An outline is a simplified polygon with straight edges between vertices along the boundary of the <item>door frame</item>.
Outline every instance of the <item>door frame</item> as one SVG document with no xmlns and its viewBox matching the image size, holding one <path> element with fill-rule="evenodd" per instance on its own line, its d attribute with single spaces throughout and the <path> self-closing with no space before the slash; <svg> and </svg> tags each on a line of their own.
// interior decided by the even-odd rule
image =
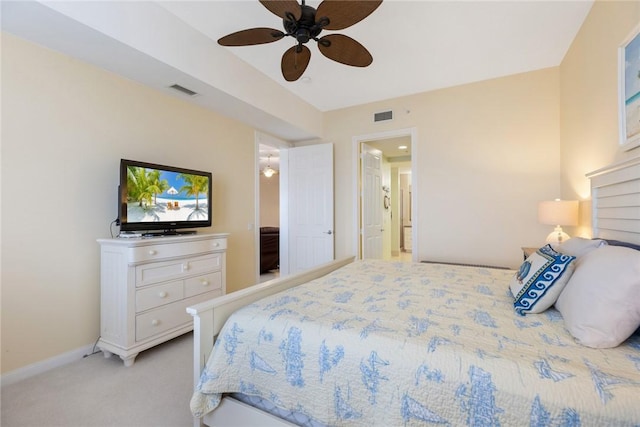
<svg viewBox="0 0 640 427">
<path fill-rule="evenodd" d="M 354 230 L 353 241 L 356 257 L 356 259 L 362 259 L 361 234 L 361 228 L 362 206 L 360 198 L 360 181 L 362 174 L 361 168 L 360 145 L 369 141 L 382 140 L 392 138 L 409 136 L 411 140 L 411 167 L 412 171 L 411 182 L 412 189 L 411 198 L 412 236 L 413 243 L 412 250 L 412 261 L 417 263 L 419 251 L 419 210 L 415 198 L 419 193 L 418 186 L 418 170 L 417 166 L 418 152 L 418 139 L 416 127 L 406 128 L 361 135 L 357 135 L 352 137 L 353 176 L 352 181 L 354 200 L 353 229 Z"/>
</svg>

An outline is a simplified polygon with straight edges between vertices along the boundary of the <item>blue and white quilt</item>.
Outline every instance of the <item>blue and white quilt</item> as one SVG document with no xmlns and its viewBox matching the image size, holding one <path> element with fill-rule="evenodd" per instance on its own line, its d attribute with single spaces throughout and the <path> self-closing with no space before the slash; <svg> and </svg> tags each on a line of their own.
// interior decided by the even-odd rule
<svg viewBox="0 0 640 427">
<path fill-rule="evenodd" d="M 640 426 L 640 338 L 637 334 L 616 349 L 593 349 L 577 345 L 564 327 L 560 314 L 553 308 L 541 314 L 522 316 L 515 314 L 508 284 L 514 271 L 473 267 L 379 261 L 357 261 L 324 277 L 249 305 L 231 316 L 221 332 L 191 402 L 192 413 L 199 417 L 216 408 L 224 393 L 238 392 L 264 398 L 281 408 L 304 414 L 316 423 L 335 426 L 422 426 L 434 424 L 486 426 L 573 426 Z"/>
</svg>

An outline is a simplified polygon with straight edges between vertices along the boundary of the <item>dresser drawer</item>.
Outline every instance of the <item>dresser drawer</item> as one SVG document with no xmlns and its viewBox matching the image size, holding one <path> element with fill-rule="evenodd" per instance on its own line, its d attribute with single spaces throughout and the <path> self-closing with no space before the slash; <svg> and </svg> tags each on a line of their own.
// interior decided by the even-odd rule
<svg viewBox="0 0 640 427">
<path fill-rule="evenodd" d="M 222 288 L 222 273 L 219 271 L 201 276 L 186 279 L 184 289 L 185 297 L 189 297 Z"/>
<path fill-rule="evenodd" d="M 129 248 L 128 253 L 128 263 L 138 263 L 165 259 L 175 257 L 179 257 L 220 250 L 221 251 L 226 249 L 226 238 L 212 239 L 198 241 L 169 243 L 160 242 L 159 244 L 153 244 Z"/>
<path fill-rule="evenodd" d="M 213 291 L 213 292 L 201 294 L 193 297 L 184 299 L 162 307 L 137 315 L 135 321 L 136 341 L 141 341 L 171 330 L 178 327 L 183 327 L 189 325 L 193 325 L 193 317 L 187 313 L 186 308 L 190 306 L 207 300 L 222 295 L 221 291 Z"/>
<path fill-rule="evenodd" d="M 140 341 L 150 337 L 164 332 L 192 321 L 191 316 L 187 314 L 184 305 L 180 301 L 173 304 L 150 311 L 136 316 L 136 341 Z"/>
<path fill-rule="evenodd" d="M 142 289 L 136 291 L 136 313 L 140 312 L 164 305 L 184 298 L 183 281 L 180 280 Z"/>
<path fill-rule="evenodd" d="M 210 254 L 178 260 L 164 261 L 140 265 L 135 267 L 136 285 L 138 287 L 173 279 L 206 272 L 221 270 L 222 255 L 218 253 Z"/>
<path fill-rule="evenodd" d="M 184 264 L 184 272 L 190 274 L 212 271 L 221 271 L 222 254 L 211 254 L 205 256 L 194 258 L 187 260 Z"/>
</svg>

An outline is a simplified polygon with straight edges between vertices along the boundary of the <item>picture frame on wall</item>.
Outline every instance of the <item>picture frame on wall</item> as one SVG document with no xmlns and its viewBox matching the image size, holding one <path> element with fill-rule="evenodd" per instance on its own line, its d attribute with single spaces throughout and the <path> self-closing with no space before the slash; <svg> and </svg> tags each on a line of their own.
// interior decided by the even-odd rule
<svg viewBox="0 0 640 427">
<path fill-rule="evenodd" d="M 640 24 L 634 28 L 634 29 L 619 47 L 619 100 L 620 142 L 621 148 L 626 151 L 640 146 Z"/>
</svg>

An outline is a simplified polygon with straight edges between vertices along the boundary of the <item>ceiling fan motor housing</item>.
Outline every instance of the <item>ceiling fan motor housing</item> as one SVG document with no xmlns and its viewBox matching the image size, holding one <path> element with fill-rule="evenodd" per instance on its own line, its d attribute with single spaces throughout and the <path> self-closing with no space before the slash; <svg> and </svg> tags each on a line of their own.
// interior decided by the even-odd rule
<svg viewBox="0 0 640 427">
<path fill-rule="evenodd" d="M 297 22 L 293 16 L 288 14 L 287 18 L 283 19 L 283 25 L 287 34 L 293 36 L 300 43 L 305 44 L 311 39 L 315 39 L 322 32 L 322 26 L 316 24 L 315 18 L 316 14 L 316 9 L 310 6 L 305 5 L 301 5 L 301 17 Z"/>
</svg>

